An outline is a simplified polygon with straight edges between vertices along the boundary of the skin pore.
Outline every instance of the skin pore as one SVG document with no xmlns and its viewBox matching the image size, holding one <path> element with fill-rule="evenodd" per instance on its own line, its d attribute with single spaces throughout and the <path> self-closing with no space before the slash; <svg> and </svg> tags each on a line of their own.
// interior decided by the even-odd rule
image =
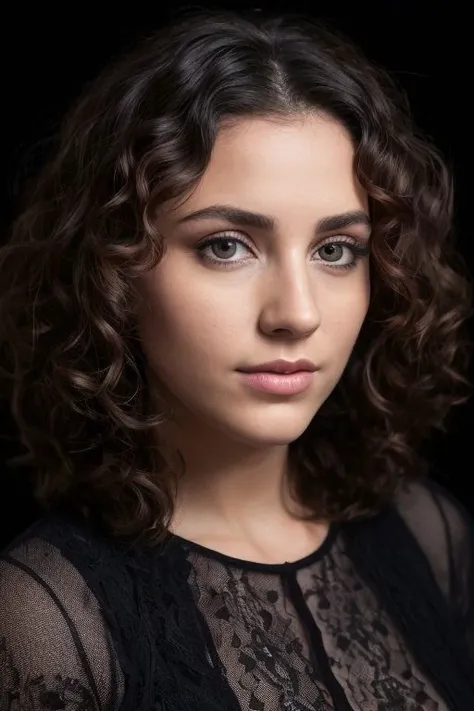
<svg viewBox="0 0 474 711">
<path fill-rule="evenodd" d="M 182 452 L 187 468 L 180 480 L 171 532 L 236 558 L 266 563 L 291 562 L 314 552 L 327 534 L 327 523 L 299 521 L 297 505 L 289 501 L 286 484 L 288 473 L 288 446 L 305 431 L 340 379 L 368 310 L 370 290 L 368 249 L 370 233 L 367 196 L 355 177 L 353 166 L 354 149 L 346 129 L 332 118 L 319 115 L 283 119 L 244 118 L 220 130 L 207 168 L 195 191 L 183 201 L 162 206 L 156 223 L 166 245 L 166 254 L 156 268 L 141 278 L 139 322 L 142 341 L 154 387 L 171 405 L 174 417 L 160 429 L 159 437 Z M 275 395 L 250 389 L 237 369 L 281 358 L 291 361 L 306 357 L 317 366 L 310 389 L 296 395 Z M 227 206 L 227 211 L 215 208 L 208 215 L 191 216 L 213 206 Z M 258 220 L 235 212 L 257 213 L 267 218 Z"/>
</svg>

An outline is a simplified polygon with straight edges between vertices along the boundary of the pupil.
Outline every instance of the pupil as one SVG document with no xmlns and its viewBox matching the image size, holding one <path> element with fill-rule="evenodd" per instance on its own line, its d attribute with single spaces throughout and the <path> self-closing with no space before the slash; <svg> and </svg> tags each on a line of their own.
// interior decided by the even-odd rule
<svg viewBox="0 0 474 711">
<path fill-rule="evenodd" d="M 336 260 L 341 256 L 339 252 L 342 248 L 341 245 L 325 245 L 322 250 L 326 250 L 326 256 L 330 258 L 332 257 L 335 261 Z"/>
<path fill-rule="evenodd" d="M 221 255 L 217 256 L 229 256 L 230 253 L 232 257 L 232 250 L 235 249 L 235 244 L 230 240 L 222 240 L 214 245 L 214 248 L 221 251 Z"/>
</svg>

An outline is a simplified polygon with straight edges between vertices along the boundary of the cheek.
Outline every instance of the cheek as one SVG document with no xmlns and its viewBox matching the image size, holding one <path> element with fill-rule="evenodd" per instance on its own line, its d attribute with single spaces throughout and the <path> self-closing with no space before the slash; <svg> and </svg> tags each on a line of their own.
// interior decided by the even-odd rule
<svg viewBox="0 0 474 711">
<path fill-rule="evenodd" d="M 174 371 L 192 362 L 195 368 L 199 363 L 201 370 L 211 367 L 221 357 L 235 357 L 235 346 L 245 335 L 247 317 L 243 310 L 213 294 L 206 294 L 205 290 L 197 290 L 182 280 L 173 286 L 153 279 L 146 285 L 143 292 L 144 296 L 139 320 L 144 349 L 150 362 L 164 372 Z"/>
<path fill-rule="evenodd" d="M 368 311 L 370 296 L 370 286 L 367 278 L 354 288 L 346 291 L 342 289 L 338 295 L 326 299 L 322 322 L 326 334 L 330 334 L 330 338 L 336 349 L 340 351 L 343 358 L 345 353 L 352 350 Z"/>
</svg>

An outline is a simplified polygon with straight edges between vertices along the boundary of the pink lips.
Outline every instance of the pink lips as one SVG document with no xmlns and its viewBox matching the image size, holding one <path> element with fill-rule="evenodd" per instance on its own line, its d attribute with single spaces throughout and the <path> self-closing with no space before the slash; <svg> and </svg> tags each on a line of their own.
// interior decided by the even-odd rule
<svg viewBox="0 0 474 711">
<path fill-rule="evenodd" d="M 266 362 L 256 365 L 239 368 L 240 371 L 248 373 L 263 372 L 270 372 L 282 374 L 290 374 L 302 371 L 314 372 L 317 369 L 314 363 L 307 359 L 300 359 L 293 362 L 280 359 Z"/>
<path fill-rule="evenodd" d="M 315 373 L 308 371 L 298 371 L 291 373 L 259 372 L 241 372 L 241 376 L 246 384 L 254 389 L 275 394 L 291 395 L 303 392 L 311 385 Z"/>
</svg>

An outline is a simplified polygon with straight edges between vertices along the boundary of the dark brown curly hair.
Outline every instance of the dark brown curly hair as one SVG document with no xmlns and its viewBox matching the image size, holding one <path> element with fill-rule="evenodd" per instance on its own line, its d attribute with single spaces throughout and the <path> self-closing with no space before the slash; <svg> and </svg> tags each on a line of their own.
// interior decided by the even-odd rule
<svg viewBox="0 0 474 711">
<path fill-rule="evenodd" d="M 155 441 L 165 414 L 151 408 L 145 363 L 136 327 L 137 278 L 158 263 L 164 250 L 152 220 L 157 207 L 168 199 L 188 195 L 205 171 L 221 122 L 245 116 L 291 115 L 319 110 L 339 120 L 353 136 L 356 175 L 368 194 L 373 228 L 371 260 L 371 305 L 359 339 L 340 382 L 303 435 L 289 446 L 295 466 L 292 494 L 317 516 L 341 521 L 374 514 L 390 501 L 400 481 L 426 473 L 420 447 L 434 427 L 443 430 L 450 407 L 465 400 L 470 389 L 466 376 L 469 355 L 464 323 L 471 312 L 471 291 L 465 268 L 452 245 L 452 183 L 449 171 L 436 149 L 414 128 L 404 94 L 385 72 L 371 64 L 343 35 L 309 19 L 198 10 L 183 15 L 142 43 L 137 50 L 115 60 L 84 92 L 63 123 L 56 152 L 34 180 L 8 242 L 0 251 L 0 343 L 2 392 L 6 393 L 35 477 L 35 497 L 45 508 L 65 500 L 96 514 L 115 536 L 139 537 L 152 544 L 161 539 L 172 517 L 175 479 Z"/>
</svg>

